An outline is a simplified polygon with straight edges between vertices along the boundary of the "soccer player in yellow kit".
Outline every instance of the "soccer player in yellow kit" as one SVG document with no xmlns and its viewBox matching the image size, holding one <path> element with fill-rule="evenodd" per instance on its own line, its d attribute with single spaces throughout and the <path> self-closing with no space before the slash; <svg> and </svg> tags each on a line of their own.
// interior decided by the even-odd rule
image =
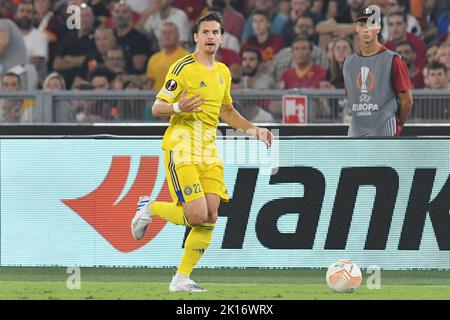
<svg viewBox="0 0 450 320">
<path fill-rule="evenodd" d="M 185 56 L 172 65 L 167 74 L 164 86 L 157 95 L 152 111 L 155 117 L 170 116 L 170 124 L 164 135 L 162 147 L 165 153 L 166 174 L 170 192 L 174 201 L 170 203 L 151 200 L 148 196 L 140 197 L 136 214 L 131 223 L 132 232 L 134 239 L 142 239 L 152 217 L 157 216 L 175 224 L 192 228 L 185 242 L 184 252 L 178 269 L 169 286 L 169 290 L 173 292 L 179 291 L 196 292 L 207 291 L 190 279 L 190 274 L 209 245 L 217 217 L 220 201 L 229 201 L 223 177 L 223 164 L 217 153 L 215 141 L 219 117 L 230 126 L 250 133 L 270 147 L 273 139 L 272 133 L 267 128 L 259 128 L 245 119 L 235 110 L 230 92 L 231 82 L 230 72 L 226 65 L 215 61 L 215 56 L 223 40 L 223 21 L 221 16 L 213 12 L 199 19 L 195 25 L 194 38 L 197 48 L 195 53 Z"/>
</svg>

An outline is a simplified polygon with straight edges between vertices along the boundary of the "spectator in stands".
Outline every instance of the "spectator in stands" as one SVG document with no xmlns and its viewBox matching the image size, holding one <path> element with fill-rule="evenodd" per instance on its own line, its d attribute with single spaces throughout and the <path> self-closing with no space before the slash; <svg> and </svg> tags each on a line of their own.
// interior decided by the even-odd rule
<svg viewBox="0 0 450 320">
<path fill-rule="evenodd" d="M 58 49 L 58 52 L 54 60 L 53 66 L 53 70 L 62 74 L 68 86 L 71 87 L 76 77 L 86 58 L 86 53 L 92 51 L 95 47 L 94 40 L 94 23 L 95 19 L 91 8 L 85 5 L 80 7 L 80 18 L 81 22 L 80 29 L 71 30 L 67 36 L 62 41 Z"/>
<path fill-rule="evenodd" d="M 165 22 L 171 22 L 178 26 L 179 33 L 179 40 L 182 46 L 187 47 L 187 46 L 191 39 L 191 26 L 188 18 L 186 14 L 183 10 L 173 7 L 173 0 L 155 0 L 142 15 L 138 24 L 141 27 L 148 32 L 152 31 L 156 36 L 160 43 L 160 32 Z"/>
<path fill-rule="evenodd" d="M 15 99 L 6 99 L 1 101 L 0 102 L 0 122 L 14 123 L 15 122 L 32 122 L 32 111 L 33 101 L 29 100 Z M 2 75 L 1 81 L 1 90 L 7 92 L 14 92 L 22 90 L 21 79 L 17 74 L 11 72 L 7 72 Z"/>
<path fill-rule="evenodd" d="M 347 37 L 339 37 L 333 41 L 334 45 L 333 44 L 332 56 L 330 62 L 330 66 L 327 72 L 326 76 L 326 80 L 320 83 L 320 88 L 337 88 L 341 89 L 345 87 L 344 82 L 342 71 L 343 65 L 345 58 L 352 54 L 354 52 L 353 50 L 352 41 Z"/>
<path fill-rule="evenodd" d="M 98 110 L 96 110 L 95 103 L 92 99 L 76 99 L 70 101 L 70 106 L 68 110 L 66 122 L 89 123 L 100 122 L 104 122 L 104 118 L 98 113 Z M 85 90 L 90 91 L 95 89 L 91 84 L 86 82 L 82 82 L 74 86 L 73 90 Z"/>
<path fill-rule="evenodd" d="M 131 57 L 135 73 L 141 74 L 145 73 L 146 62 L 151 55 L 159 50 L 158 44 L 156 38 L 152 40 L 151 36 L 147 37 L 133 27 L 132 18 L 132 12 L 130 7 L 124 2 L 116 2 L 113 6 L 111 16 L 115 26 L 116 35 L 118 44 L 127 50 Z"/>
<path fill-rule="evenodd" d="M 284 89 L 301 88 L 319 88 L 321 81 L 325 80 L 326 76 L 326 70 L 317 65 L 313 64 L 311 60 L 311 55 L 313 47 L 313 43 L 306 37 L 302 36 L 298 36 L 293 42 L 292 47 L 293 58 L 296 64 L 294 68 L 287 69 L 283 74 L 280 79 L 283 84 Z"/>
<path fill-rule="evenodd" d="M 226 31 L 222 34 L 224 38 L 222 43 L 221 48 L 226 48 L 235 51 L 235 52 L 239 53 L 241 48 L 239 40 L 236 37 L 225 30 Z M 213 2 L 213 6 L 208 8 L 207 13 L 214 13 L 214 12 L 220 15 L 222 17 L 224 13 L 225 3 L 223 0 L 214 0 Z"/>
<path fill-rule="evenodd" d="M 432 42 L 427 45 L 426 51 L 426 55 L 427 65 L 431 63 L 433 61 L 437 61 L 438 52 L 440 47 L 440 45 L 436 42 Z"/>
<path fill-rule="evenodd" d="M 437 34 L 438 38 L 446 37 L 445 36 L 445 35 L 447 31 L 450 24 L 450 8 L 447 8 L 447 11 L 441 14 L 438 19 L 436 23 L 437 27 Z"/>
<path fill-rule="evenodd" d="M 89 74 L 88 78 L 94 90 L 99 91 L 107 91 L 111 90 L 113 81 L 115 77 L 114 72 L 104 66 L 100 66 L 95 69 Z M 112 120 L 117 118 L 118 113 L 117 102 L 109 100 L 96 100 L 92 105 L 91 109 L 91 113 L 97 115 L 106 120 Z"/>
<path fill-rule="evenodd" d="M 424 11 L 422 23 L 423 28 L 422 29 L 422 36 L 425 43 L 428 43 L 435 40 L 437 36 L 437 22 L 440 15 L 442 11 L 439 11 L 439 6 L 436 5 L 436 0 L 428 0 L 424 2 Z"/>
<path fill-rule="evenodd" d="M 276 10 L 274 0 L 255 0 L 255 9 L 258 10 L 267 11 L 269 14 L 270 28 L 269 33 L 276 35 L 283 35 L 284 28 L 287 22 L 287 18 Z M 247 18 L 244 32 L 242 37 L 242 41 L 246 41 L 255 35 L 253 27 L 253 15 L 251 15 Z"/>
<path fill-rule="evenodd" d="M 272 60 L 275 55 L 283 48 L 284 44 L 284 40 L 282 36 L 270 33 L 270 29 L 271 23 L 268 11 L 260 10 L 255 10 L 252 16 L 252 24 L 255 36 L 251 37 L 244 43 L 242 47 L 245 48 L 250 46 L 259 49 L 263 58 L 265 62 Z"/>
<path fill-rule="evenodd" d="M 56 72 L 52 72 L 44 79 L 43 84 L 43 90 L 52 91 L 59 91 L 66 90 L 66 84 L 64 78 L 60 74 Z M 57 99 L 59 100 L 54 101 L 54 118 L 56 122 L 68 122 L 70 109 L 71 110 L 69 101 L 65 100 L 61 100 Z"/>
<path fill-rule="evenodd" d="M 133 71 L 131 64 L 131 62 L 125 49 L 118 45 L 107 51 L 105 59 L 105 66 L 109 69 L 115 73 L 120 73 L 124 72 L 128 74 L 132 73 Z"/>
<path fill-rule="evenodd" d="M 298 25 L 298 21 L 300 17 L 304 16 L 308 16 L 312 19 L 313 23 L 313 27 L 323 20 L 325 18 L 320 14 L 311 11 L 311 0 L 290 0 L 289 19 L 285 26 L 283 34 L 285 38 L 285 46 L 290 46 L 292 40 L 295 36 L 296 32 L 293 30 L 296 28 L 300 28 L 305 27 L 310 28 L 310 25 Z M 317 43 L 317 39 L 313 39 Z"/>
<path fill-rule="evenodd" d="M 414 16 L 410 14 L 410 0 L 388 0 L 386 15 L 383 19 L 383 25 L 385 26 L 389 24 L 388 17 L 391 13 L 398 12 L 402 13 L 405 17 L 406 21 L 406 31 L 419 37 L 421 36 L 421 29 L 420 25 L 418 21 Z M 381 32 L 382 38 L 385 42 L 393 40 L 393 36 L 390 28 L 383 28 Z"/>
<path fill-rule="evenodd" d="M 132 11 L 136 12 L 140 14 L 144 13 L 145 11 L 154 0 L 126 0 L 125 2 L 129 5 L 132 10 Z"/>
<path fill-rule="evenodd" d="M 418 106 L 416 114 L 418 114 L 417 118 L 421 118 L 430 119 L 430 110 L 431 112 L 431 118 L 440 119 L 450 119 L 450 106 L 447 99 L 436 98 L 434 99 L 426 99 L 426 105 L 424 105 L 425 100 L 419 100 Z M 434 61 L 427 66 L 426 84 L 428 89 L 437 90 L 442 90 L 446 92 L 450 89 L 449 83 L 448 70 L 446 66 L 440 62 Z"/>
<path fill-rule="evenodd" d="M 89 5 L 92 9 L 95 17 L 102 23 L 103 23 L 111 16 L 110 11 L 108 8 L 108 3 L 111 1 L 99 0 L 89 0 Z"/>
<path fill-rule="evenodd" d="M 202 13 L 202 12 L 206 6 L 206 0 L 174 0 L 173 5 L 173 7 L 180 9 L 186 13 L 191 25 L 193 26 Z"/>
<path fill-rule="evenodd" d="M 26 46 L 28 62 L 29 63 L 33 64 L 40 75 L 39 79 L 43 80 L 47 74 L 47 67 L 46 63 L 48 60 L 48 45 L 47 40 L 41 32 L 39 32 L 37 28 L 33 27 L 34 9 L 32 3 L 22 3 L 18 5 L 14 18 L 16 23 L 19 28 Z"/>
<path fill-rule="evenodd" d="M 319 23 L 316 27 L 316 32 L 320 35 L 319 43 L 324 44 L 328 43 L 334 36 L 346 36 L 351 37 L 352 41 L 355 33 L 354 20 L 355 22 L 358 12 L 363 8 L 364 4 L 364 0 L 347 0 L 347 5 L 343 11 L 338 12 L 336 17 L 329 18 L 326 20 Z"/>
<path fill-rule="evenodd" d="M 395 51 L 396 47 L 396 43 L 402 40 L 406 40 L 411 43 L 416 53 L 416 58 L 415 65 L 418 69 L 422 70 L 426 64 L 426 60 L 425 53 L 426 47 L 423 41 L 418 37 L 411 33 L 407 32 L 406 16 L 402 13 L 398 12 L 393 12 L 388 15 L 387 20 L 389 32 L 391 36 L 392 40 L 386 43 L 385 44 L 386 48 Z"/>
<path fill-rule="evenodd" d="M 66 90 L 66 84 L 64 79 L 60 74 L 56 72 L 52 72 L 44 79 L 43 84 L 43 90 L 57 91 Z"/>
<path fill-rule="evenodd" d="M 242 89 L 248 89 L 261 90 L 276 89 L 278 88 L 278 84 L 272 76 L 264 72 L 263 61 L 260 51 L 257 49 L 252 47 L 248 47 L 242 50 L 241 57 L 242 76 L 235 88 Z M 272 118 L 274 117 L 281 118 L 281 102 L 262 99 L 263 100 L 258 99 L 257 104 L 248 107 L 255 109 L 250 112 L 251 116 L 257 119 L 263 117 L 267 120 L 268 115 L 266 115 L 266 111 L 270 112 Z M 262 108 L 264 110 L 257 110 Z"/>
<path fill-rule="evenodd" d="M 154 90 L 160 91 L 164 83 L 166 73 L 167 73 L 171 65 L 184 56 L 189 53 L 179 45 L 179 35 L 178 28 L 173 22 L 165 22 L 160 32 L 160 39 L 162 50 L 156 53 L 149 58 L 147 65 L 147 70 L 146 75 L 149 82 L 149 86 Z"/>
<path fill-rule="evenodd" d="M 225 4 L 226 4 L 223 15 L 224 21 L 224 27 L 225 31 L 235 36 L 238 40 L 238 41 L 242 42 L 242 37 L 246 22 L 243 14 L 236 10 L 231 4 L 232 0 L 225 0 Z"/>
<path fill-rule="evenodd" d="M 273 77 L 264 72 L 262 67 L 263 59 L 260 51 L 253 47 L 247 47 L 242 50 L 241 57 L 241 68 L 242 76 L 240 79 L 238 88 L 243 89 L 256 89 L 260 90 L 269 89 L 276 89 L 278 85 Z"/>
<path fill-rule="evenodd" d="M 446 66 L 442 62 L 432 61 L 427 67 L 427 88 L 431 89 L 446 90 L 450 89 L 449 86 L 449 82 L 447 74 L 448 70 Z"/>
<path fill-rule="evenodd" d="M 230 71 L 232 78 L 232 87 L 233 89 L 235 85 L 238 80 L 241 73 L 241 66 L 240 57 L 239 53 L 238 53 L 233 50 L 232 50 L 225 48 L 221 48 L 218 52 L 216 58 L 216 60 L 225 64 L 230 70 Z"/>
<path fill-rule="evenodd" d="M 339 12 L 344 12 L 347 7 L 346 2 L 342 0 L 314 0 L 312 4 L 311 11 L 319 14 L 323 16 L 327 19 L 336 17 Z"/>
<path fill-rule="evenodd" d="M 274 58 L 271 65 L 270 71 L 273 76 L 277 81 L 281 76 L 288 68 L 295 67 L 295 63 L 292 56 L 292 46 L 290 46 L 282 49 Z M 315 35 L 313 21 L 309 15 L 299 17 L 297 21 L 296 26 L 294 30 L 296 37 L 301 36 L 308 37 L 311 41 Z M 326 54 L 320 47 L 313 43 L 313 50 L 311 54 L 311 59 L 313 63 L 319 65 L 324 69 L 328 69 L 329 64 L 329 60 L 326 55 Z"/>
<path fill-rule="evenodd" d="M 35 13 L 33 24 L 39 31 L 43 33 L 47 40 L 49 44 L 49 58 L 48 65 L 50 69 L 53 67 L 53 61 L 57 53 L 57 49 L 59 42 L 60 44 L 67 32 L 67 29 L 63 19 L 54 13 L 55 0 L 33 0 L 34 7 Z"/>
<path fill-rule="evenodd" d="M 25 65 L 27 61 L 26 47 L 23 39 L 19 29 L 14 22 L 8 19 L 0 19 L 0 76 L 7 71 L 13 67 L 20 65 Z"/>
<path fill-rule="evenodd" d="M 420 89 L 425 87 L 423 75 L 423 70 L 416 67 L 414 63 L 416 59 L 416 54 L 413 46 L 406 40 L 398 41 L 396 47 L 396 52 L 400 54 L 408 68 L 409 72 L 410 79 L 413 89 Z"/>
<path fill-rule="evenodd" d="M 96 68 L 96 67 L 105 63 L 107 51 L 111 49 L 117 45 L 117 40 L 113 29 L 105 26 L 99 26 L 95 31 L 94 35 L 94 39 L 95 47 L 90 51 L 86 53 L 86 58 L 77 75 L 78 81 L 82 79 L 87 80 L 87 74 Z"/>
<path fill-rule="evenodd" d="M 147 106 L 147 101 L 142 99 L 136 100 L 135 99 L 128 101 L 121 101 L 118 105 L 118 117 L 122 120 L 144 120 L 150 114 L 151 116 L 151 110 L 149 106 Z M 135 75 L 131 75 L 124 78 L 123 91 L 139 91 L 143 89 L 143 84 L 139 76 Z"/>
<path fill-rule="evenodd" d="M 439 50 L 437 56 L 438 61 L 442 63 L 447 67 L 447 71 L 450 70 L 450 42 L 446 42 L 441 45 Z M 446 72 L 449 76 L 449 82 L 450 80 L 450 72 Z"/>
<path fill-rule="evenodd" d="M 94 90 L 105 91 L 110 90 L 111 88 L 111 83 L 114 79 L 114 72 L 112 71 L 108 68 L 104 66 L 99 66 L 91 72 L 89 74 L 88 78 L 90 82 L 91 85 L 93 86 Z"/>
</svg>

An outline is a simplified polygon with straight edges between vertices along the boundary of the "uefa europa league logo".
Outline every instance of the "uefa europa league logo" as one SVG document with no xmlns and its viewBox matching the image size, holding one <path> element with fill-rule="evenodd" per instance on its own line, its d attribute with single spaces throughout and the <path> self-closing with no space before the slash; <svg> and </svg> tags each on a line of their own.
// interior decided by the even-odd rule
<svg viewBox="0 0 450 320">
<path fill-rule="evenodd" d="M 362 67 L 361 68 L 361 93 L 368 93 L 367 84 L 367 80 L 370 70 L 368 67 L 364 66 Z"/>
</svg>

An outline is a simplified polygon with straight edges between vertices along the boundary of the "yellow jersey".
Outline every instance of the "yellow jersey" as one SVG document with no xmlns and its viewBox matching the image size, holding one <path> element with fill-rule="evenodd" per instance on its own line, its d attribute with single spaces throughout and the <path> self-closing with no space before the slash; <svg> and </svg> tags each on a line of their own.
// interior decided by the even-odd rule
<svg viewBox="0 0 450 320">
<path fill-rule="evenodd" d="M 197 109 L 202 112 L 183 112 L 171 115 L 170 123 L 164 135 L 162 147 L 165 150 L 182 150 L 188 154 L 208 156 L 217 156 L 216 143 L 216 134 L 220 112 L 222 105 L 231 105 L 233 102 L 231 95 L 231 75 L 227 66 L 219 62 L 214 62 L 214 68 L 210 70 L 196 59 L 195 54 L 189 54 L 176 62 L 171 66 L 166 76 L 165 83 L 157 95 L 157 98 L 164 100 L 170 103 L 178 102 L 184 89 L 187 88 L 186 98 L 199 94 L 204 98 L 204 104 Z"/>
</svg>

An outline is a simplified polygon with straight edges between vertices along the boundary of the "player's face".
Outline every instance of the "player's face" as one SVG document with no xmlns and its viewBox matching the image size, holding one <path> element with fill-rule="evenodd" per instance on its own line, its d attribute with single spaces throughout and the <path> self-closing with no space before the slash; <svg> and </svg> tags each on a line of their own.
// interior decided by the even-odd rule
<svg viewBox="0 0 450 320">
<path fill-rule="evenodd" d="M 427 80 L 429 88 L 434 89 L 446 89 L 448 88 L 448 84 L 447 75 L 446 75 L 444 70 L 442 69 L 438 69 L 434 70 L 429 70 L 428 73 L 428 78 Z"/>
<path fill-rule="evenodd" d="M 359 21 L 357 22 L 356 23 L 356 31 L 358 35 L 359 39 L 362 43 L 369 43 L 376 40 L 377 36 L 380 31 L 380 27 L 378 25 L 370 26 L 368 25 L 366 21 Z"/>
<path fill-rule="evenodd" d="M 198 50 L 207 54 L 208 55 L 215 55 L 221 44 L 223 40 L 223 36 L 221 33 L 221 27 L 219 22 L 215 21 L 205 21 L 200 24 L 199 28 L 198 33 L 194 34 L 194 40 L 198 47 Z"/>
</svg>

